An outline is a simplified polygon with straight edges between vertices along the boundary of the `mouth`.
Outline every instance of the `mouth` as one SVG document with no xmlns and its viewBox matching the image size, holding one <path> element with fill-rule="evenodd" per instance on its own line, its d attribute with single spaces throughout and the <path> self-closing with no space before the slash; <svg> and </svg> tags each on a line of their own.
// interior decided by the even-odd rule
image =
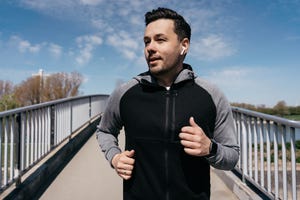
<svg viewBox="0 0 300 200">
<path fill-rule="evenodd" d="M 147 59 L 149 64 L 151 65 L 155 64 L 158 60 L 160 60 L 162 59 L 158 56 L 152 56 Z"/>
</svg>

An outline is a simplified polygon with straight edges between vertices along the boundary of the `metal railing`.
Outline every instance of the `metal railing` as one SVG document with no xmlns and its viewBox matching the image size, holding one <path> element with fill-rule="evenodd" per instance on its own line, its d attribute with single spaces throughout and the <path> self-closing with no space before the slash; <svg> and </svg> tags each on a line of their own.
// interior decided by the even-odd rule
<svg viewBox="0 0 300 200">
<path fill-rule="evenodd" d="M 271 199 L 290 199 L 297 200 L 297 195 L 299 198 L 299 189 L 297 192 L 297 187 L 299 187 L 299 179 L 300 165 L 296 163 L 296 152 L 299 157 L 299 149 L 296 149 L 296 141 L 300 139 L 300 123 L 295 121 L 288 120 L 278 117 L 244 109 L 233 107 L 232 109 L 236 124 L 236 128 L 238 135 L 238 139 L 240 146 L 240 159 L 235 169 L 241 176 L 243 181 L 249 183 L 258 189 L 267 197 Z"/>
<path fill-rule="evenodd" d="M 21 176 L 32 167 L 40 160 L 44 157 L 54 148 L 70 137 L 75 131 L 96 117 L 99 117 L 100 113 L 104 111 L 108 97 L 108 95 L 92 95 L 90 96 L 85 96 L 58 100 L 45 103 L 16 109 L 4 112 L 0 112 L 0 142 L 1 146 L 0 151 L 0 164 L 1 168 L 0 179 L 0 192 L 10 185 L 21 180 Z"/>
</svg>

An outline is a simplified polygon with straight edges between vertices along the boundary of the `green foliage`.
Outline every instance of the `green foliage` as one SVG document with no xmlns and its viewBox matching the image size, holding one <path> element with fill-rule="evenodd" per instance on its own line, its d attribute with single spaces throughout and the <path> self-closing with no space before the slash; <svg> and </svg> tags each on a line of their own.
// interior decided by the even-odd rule
<svg viewBox="0 0 300 200">
<path fill-rule="evenodd" d="M 300 140 L 296 141 L 295 145 L 296 149 L 300 150 Z"/>
<path fill-rule="evenodd" d="M 286 105 L 285 101 L 280 101 L 272 108 L 267 107 L 264 105 L 260 105 L 256 106 L 251 104 L 239 103 L 231 103 L 232 106 L 243 108 L 254 111 L 272 115 L 276 115 L 282 117 L 292 120 L 300 121 L 300 106 L 294 106 L 296 107 L 288 106 Z"/>
<path fill-rule="evenodd" d="M 7 110 L 13 109 L 18 107 L 19 106 L 17 102 L 16 102 L 13 94 L 4 94 L 6 95 L 2 95 L 0 99 L 0 112 Z"/>
</svg>

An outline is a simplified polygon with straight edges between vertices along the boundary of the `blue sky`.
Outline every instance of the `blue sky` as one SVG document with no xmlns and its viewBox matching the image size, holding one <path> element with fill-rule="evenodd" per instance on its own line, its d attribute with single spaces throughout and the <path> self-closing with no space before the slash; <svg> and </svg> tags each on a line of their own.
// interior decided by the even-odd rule
<svg viewBox="0 0 300 200">
<path fill-rule="evenodd" d="M 249 103 L 257 105 L 264 104 L 268 106 L 274 106 L 278 101 L 283 100 L 289 105 L 300 105 L 300 0 L 190 0 L 186 1 L 176 0 L 163 0 L 157 1 L 141 0 L 7 0 L 0 0 L 0 80 L 10 80 L 16 85 L 41 69 L 46 73 L 67 72 L 77 71 L 85 77 L 81 88 L 82 94 L 110 94 L 116 86 L 142 72 L 148 70 L 143 53 L 144 13 L 158 7 L 168 7 L 177 11 L 185 17 L 192 28 L 191 48 L 185 61 L 192 65 L 196 74 L 218 85 L 228 98 L 230 102 Z"/>
</svg>

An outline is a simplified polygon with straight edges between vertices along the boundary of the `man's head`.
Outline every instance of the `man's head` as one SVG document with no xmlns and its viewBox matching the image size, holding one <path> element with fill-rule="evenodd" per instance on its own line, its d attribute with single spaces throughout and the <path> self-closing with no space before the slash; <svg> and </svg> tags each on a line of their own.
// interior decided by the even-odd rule
<svg viewBox="0 0 300 200">
<path fill-rule="evenodd" d="M 178 14 L 174 11 L 164 8 L 159 8 L 150 12 L 146 13 L 145 18 L 146 25 L 144 37 L 144 42 L 145 46 L 144 51 L 146 60 L 150 71 L 156 78 L 162 82 L 164 82 L 163 85 L 170 85 L 179 72 L 182 70 L 184 58 L 188 51 L 191 32 L 190 26 L 186 22 L 183 17 Z"/>
<path fill-rule="evenodd" d="M 176 12 L 170 9 L 166 8 L 160 8 L 156 9 L 146 13 L 145 16 L 145 22 L 146 26 L 150 23 L 156 20 L 161 19 L 170 19 L 174 21 L 174 31 L 178 36 L 178 38 L 180 41 L 185 38 L 191 39 L 191 30 L 190 25 L 186 22 L 184 18 Z"/>
</svg>

